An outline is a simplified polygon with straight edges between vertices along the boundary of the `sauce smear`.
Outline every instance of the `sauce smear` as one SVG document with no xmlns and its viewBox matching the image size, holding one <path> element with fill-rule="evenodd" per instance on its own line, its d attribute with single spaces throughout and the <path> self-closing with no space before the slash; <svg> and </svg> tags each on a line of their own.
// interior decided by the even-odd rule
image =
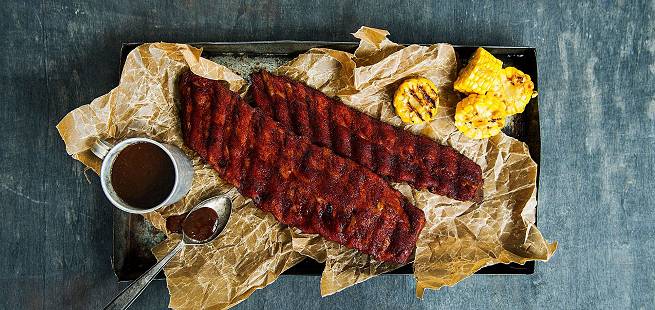
<svg viewBox="0 0 655 310">
<path fill-rule="evenodd" d="M 182 224 L 188 214 L 188 212 L 183 214 L 170 216 L 166 219 L 166 226 L 167 230 L 171 233 L 182 233 Z"/>
<path fill-rule="evenodd" d="M 142 142 L 133 144 L 128 146 L 119 153 L 112 166 L 111 173 L 111 178 L 112 186 L 117 195 L 126 203 L 133 207 L 143 209 L 148 209 L 156 206 L 163 202 L 170 194 L 175 184 L 175 170 L 172 161 L 166 152 L 156 145 Z"/>
<path fill-rule="evenodd" d="M 212 209 L 208 207 L 203 207 L 191 212 L 182 223 L 182 229 L 185 235 L 190 238 L 197 241 L 204 241 L 212 237 L 217 227 L 218 221 L 218 214 Z"/>
</svg>

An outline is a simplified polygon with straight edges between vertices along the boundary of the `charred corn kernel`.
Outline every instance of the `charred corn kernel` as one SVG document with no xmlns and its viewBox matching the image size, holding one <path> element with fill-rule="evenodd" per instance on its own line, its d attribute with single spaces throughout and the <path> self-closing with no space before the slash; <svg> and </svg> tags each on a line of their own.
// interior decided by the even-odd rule
<svg viewBox="0 0 655 310">
<path fill-rule="evenodd" d="M 467 94 L 475 93 L 480 94 L 485 94 L 489 91 L 497 88 L 499 84 L 502 71 L 502 62 L 484 49 L 482 48 L 478 48 L 465 68 L 460 73 L 454 84 L 455 90 Z"/>
<path fill-rule="evenodd" d="M 455 118 L 455 124 L 458 130 L 468 137 L 474 139 L 484 139 L 498 134 L 505 125 L 505 104 L 498 98 L 494 96 L 488 95 L 471 94 L 457 104 Z"/>
<path fill-rule="evenodd" d="M 502 72 L 499 88 L 489 93 L 496 96 L 506 103 L 506 114 L 511 115 L 523 112 L 530 99 L 538 95 L 534 91 L 534 84 L 531 80 L 530 76 L 513 67 L 506 67 Z"/>
<path fill-rule="evenodd" d="M 417 124 L 419 124 L 430 121 L 436 116 L 439 101 L 438 90 L 434 84 L 429 79 L 423 78 L 411 78 L 403 82 L 398 88 L 395 93 L 393 103 L 397 114 L 403 122 Z"/>
</svg>

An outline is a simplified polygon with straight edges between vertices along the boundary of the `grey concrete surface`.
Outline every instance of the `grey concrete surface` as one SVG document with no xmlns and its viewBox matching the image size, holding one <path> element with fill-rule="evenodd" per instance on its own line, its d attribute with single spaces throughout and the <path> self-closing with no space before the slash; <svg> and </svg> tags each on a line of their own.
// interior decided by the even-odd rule
<svg viewBox="0 0 655 310">
<path fill-rule="evenodd" d="M 353 40 L 349 34 L 362 24 L 389 29 L 395 42 L 448 42 L 458 44 L 535 46 L 538 52 L 542 138 L 539 227 L 548 239 L 560 241 L 559 250 L 550 262 L 537 264 L 534 276 L 474 276 L 451 288 L 428 292 L 423 300 L 415 299 L 412 276 L 382 276 L 326 298 L 320 298 L 318 277 L 283 277 L 238 306 L 243 309 L 319 309 L 476 308 L 509 309 L 555 308 L 569 309 L 592 308 L 654 308 L 655 298 L 655 181 L 655 1 L 540 1 L 478 1 L 410 2 L 388 1 L 204 1 L 27 1 L 5 0 L 0 6 L 0 76 L 0 259 L 0 309 L 91 309 L 101 307 L 125 286 L 117 283 L 111 270 L 111 207 L 103 197 L 96 178 L 85 179 L 82 165 L 68 157 L 54 125 L 69 111 L 110 90 L 117 83 L 120 43 L 132 41 L 232 41 L 289 39 L 302 40 Z M 164 309 L 168 302 L 165 282 L 153 284 L 135 304 L 134 309 Z"/>
</svg>

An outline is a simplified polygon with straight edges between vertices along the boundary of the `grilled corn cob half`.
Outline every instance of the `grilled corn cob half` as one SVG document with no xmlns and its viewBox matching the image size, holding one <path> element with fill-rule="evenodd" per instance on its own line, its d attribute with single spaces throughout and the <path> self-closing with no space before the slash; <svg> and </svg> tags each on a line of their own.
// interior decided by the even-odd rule
<svg viewBox="0 0 655 310">
<path fill-rule="evenodd" d="M 395 93 L 393 103 L 397 114 L 403 122 L 417 124 L 431 121 L 436 115 L 439 101 L 438 90 L 431 80 L 424 78 L 412 78 L 404 81 L 398 88 Z"/>
<path fill-rule="evenodd" d="M 455 124 L 459 131 L 468 137 L 474 139 L 484 139 L 498 134 L 505 125 L 506 109 L 505 104 L 497 96 L 487 95 L 472 94 L 459 102 L 456 107 Z"/>
<path fill-rule="evenodd" d="M 531 80 L 530 76 L 513 67 L 508 67 L 504 69 L 503 68 L 498 89 L 491 91 L 491 94 L 498 97 L 505 102 L 507 115 L 511 115 L 523 112 L 530 99 L 538 95 L 534 91 L 534 84 Z"/>
<path fill-rule="evenodd" d="M 484 49 L 482 48 L 478 48 L 465 68 L 460 73 L 454 85 L 455 90 L 467 94 L 477 93 L 478 94 L 485 94 L 489 91 L 498 89 L 500 83 L 500 79 L 502 75 L 502 62 Z"/>
</svg>

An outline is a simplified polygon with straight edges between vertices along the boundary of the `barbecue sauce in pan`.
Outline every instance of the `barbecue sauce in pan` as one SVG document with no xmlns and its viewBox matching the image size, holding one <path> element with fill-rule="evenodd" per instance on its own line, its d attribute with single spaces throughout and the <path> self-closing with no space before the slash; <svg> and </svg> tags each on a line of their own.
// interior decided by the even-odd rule
<svg viewBox="0 0 655 310">
<path fill-rule="evenodd" d="M 119 153 L 112 166 L 111 173 L 111 180 L 112 186 L 117 195 L 126 203 L 133 207 L 143 209 L 148 209 L 156 206 L 166 200 L 173 189 L 175 182 L 175 170 L 172 161 L 166 152 L 156 145 L 149 143 L 136 143 L 126 147 Z"/>
</svg>

